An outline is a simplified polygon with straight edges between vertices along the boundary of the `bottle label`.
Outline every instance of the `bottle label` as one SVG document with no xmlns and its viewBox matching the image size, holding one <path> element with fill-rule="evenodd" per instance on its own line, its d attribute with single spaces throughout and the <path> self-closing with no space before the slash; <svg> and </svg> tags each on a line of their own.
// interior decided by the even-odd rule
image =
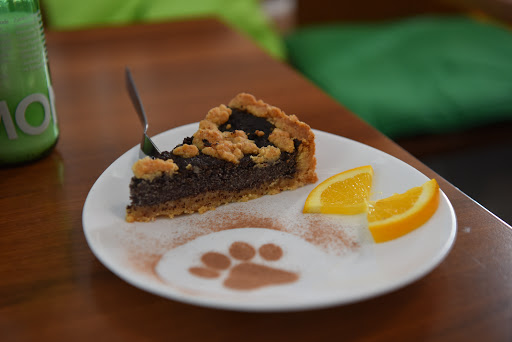
<svg viewBox="0 0 512 342">
<path fill-rule="evenodd" d="M 50 80 L 47 59 L 47 53 L 40 11 L 36 13 L 26 13 L 22 12 L 0 13 L 0 163 L 11 160 L 27 160 L 35 157 L 53 146 L 57 139 L 58 133 L 53 91 Z"/>
<path fill-rule="evenodd" d="M 47 98 L 44 94 L 38 93 L 27 95 L 18 105 L 14 114 L 15 122 L 13 122 L 13 116 L 10 112 L 6 101 L 0 101 L 0 121 L 2 123 L 9 140 L 17 139 L 16 127 L 20 130 L 28 135 L 38 135 L 43 133 L 48 128 L 52 118 L 55 125 L 58 122 L 55 114 L 53 97 L 53 89 L 50 85 L 48 88 L 50 99 Z M 27 117 L 27 108 L 33 104 L 38 104 L 42 106 L 43 110 L 43 119 L 41 123 L 35 126 L 28 122 Z"/>
</svg>

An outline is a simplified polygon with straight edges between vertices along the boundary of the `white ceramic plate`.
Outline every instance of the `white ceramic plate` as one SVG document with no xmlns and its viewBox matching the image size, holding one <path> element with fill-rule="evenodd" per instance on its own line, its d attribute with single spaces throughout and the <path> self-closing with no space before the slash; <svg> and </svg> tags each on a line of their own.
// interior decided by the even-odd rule
<svg viewBox="0 0 512 342">
<path fill-rule="evenodd" d="M 83 225 L 86 238 L 92 251 L 104 265 L 121 278 L 140 289 L 171 299 L 196 305 L 244 311 L 289 311 L 334 306 L 353 302 L 383 294 L 404 286 L 424 276 L 438 265 L 448 253 L 456 237 L 456 220 L 453 208 L 443 192 L 439 207 L 431 219 L 423 226 L 401 238 L 376 245 L 368 232 L 364 215 L 350 216 L 301 214 L 305 199 L 316 184 L 247 202 L 226 205 L 204 214 L 187 215 L 170 219 L 159 219 L 150 223 L 125 223 L 125 208 L 129 200 L 129 184 L 132 174 L 131 167 L 138 157 L 138 145 L 117 159 L 99 178 L 90 191 L 83 209 Z M 319 182 L 339 172 L 363 165 L 372 165 L 375 173 L 372 191 L 375 200 L 422 184 L 429 179 L 409 165 L 383 152 L 349 139 L 315 130 Z M 197 124 L 190 124 L 163 133 L 155 137 L 156 144 L 164 149 L 170 149 L 197 130 Z M 230 248 L 234 242 L 244 242 L 253 247 L 256 253 L 247 265 L 229 253 Z M 264 252 L 258 253 L 258 247 L 269 244 L 281 248 L 282 256 L 276 260 L 266 260 Z M 202 258 L 212 252 L 231 265 L 225 269 Z M 259 275 L 251 280 L 254 271 Z M 203 273 L 210 274 L 211 278 L 205 278 Z M 244 274 L 244 267 L 252 270 Z"/>
</svg>

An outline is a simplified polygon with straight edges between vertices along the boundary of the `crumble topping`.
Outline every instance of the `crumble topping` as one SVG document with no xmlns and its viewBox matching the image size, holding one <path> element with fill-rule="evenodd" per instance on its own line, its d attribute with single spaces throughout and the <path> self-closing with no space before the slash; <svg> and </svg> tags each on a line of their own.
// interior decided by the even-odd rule
<svg viewBox="0 0 512 342">
<path fill-rule="evenodd" d="M 230 162 L 237 164 L 244 155 L 242 151 L 237 145 L 232 143 L 228 141 L 222 141 L 215 144 L 210 147 L 205 147 L 202 149 L 202 153 L 206 154 L 219 159 L 223 159 Z"/>
<path fill-rule="evenodd" d="M 208 145 L 204 145 L 206 140 L 209 144 L 209 145 L 213 145 L 225 139 L 224 137 L 216 125 L 213 129 L 199 129 L 193 136 L 193 143 L 198 149 L 202 151 Z"/>
<path fill-rule="evenodd" d="M 185 144 L 184 145 L 177 147 L 173 150 L 173 154 L 185 158 L 190 158 L 195 156 L 199 154 L 199 149 L 196 147 L 198 146 Z"/>
<path fill-rule="evenodd" d="M 234 143 L 236 143 L 240 142 L 244 140 L 248 140 L 247 134 L 244 131 L 240 130 L 236 130 L 234 131 L 228 131 L 222 132 L 223 136 L 225 139 Z"/>
<path fill-rule="evenodd" d="M 236 130 L 233 132 L 223 132 L 223 136 L 229 141 L 231 142 L 243 152 L 243 154 L 258 154 L 259 149 L 255 143 L 251 140 L 250 140 L 245 132 L 241 130 Z"/>
<path fill-rule="evenodd" d="M 265 135 L 265 134 L 264 132 L 260 130 L 256 130 L 254 133 L 259 137 L 261 137 Z"/>
<path fill-rule="evenodd" d="M 218 126 L 214 123 L 210 121 L 206 120 L 201 120 L 199 124 L 199 129 L 209 130 L 213 130 L 218 129 Z"/>
<path fill-rule="evenodd" d="M 247 135 L 244 131 L 238 130 L 231 132 L 221 132 L 216 125 L 214 129 L 201 129 L 194 134 L 193 143 L 200 149 L 202 153 L 237 164 L 245 154 L 254 154 L 258 153 L 259 149 L 253 141 L 248 139 Z M 208 144 L 205 143 L 207 140 Z"/>
<path fill-rule="evenodd" d="M 252 95 L 244 93 L 239 94 L 233 99 L 229 102 L 228 106 L 231 107 L 240 109 L 245 110 L 258 117 L 267 117 L 267 112 L 271 106 L 265 103 L 261 100 L 256 100 Z"/>
<path fill-rule="evenodd" d="M 269 136 L 269 141 L 280 149 L 286 152 L 290 153 L 294 151 L 294 143 L 290 136 L 290 133 L 289 133 L 278 128 L 275 128 L 271 134 Z"/>
<path fill-rule="evenodd" d="M 262 166 L 262 164 L 275 161 L 279 158 L 281 154 L 281 150 L 279 148 L 272 146 L 266 146 L 268 147 L 263 147 L 259 149 L 259 153 L 255 156 L 251 156 L 252 161 L 258 165 Z"/>
<path fill-rule="evenodd" d="M 208 113 L 205 119 L 217 125 L 218 126 L 223 124 L 228 121 L 229 117 L 231 114 L 232 110 L 224 105 L 220 105 L 219 107 L 212 108 Z"/>
<path fill-rule="evenodd" d="M 171 160 L 153 159 L 149 157 L 144 158 L 139 160 L 133 165 L 132 169 L 134 173 L 135 177 L 144 179 L 150 181 L 160 176 L 165 173 L 171 176 L 178 171 L 179 167 Z"/>
<path fill-rule="evenodd" d="M 250 140 L 245 132 L 240 130 L 221 132 L 218 127 L 229 119 L 229 115 L 231 115 L 231 109 L 223 105 L 211 109 L 205 119 L 200 122 L 198 131 L 194 133 L 192 142 L 198 150 L 205 154 L 216 158 L 225 160 L 237 164 L 245 154 L 256 154 L 260 151 L 254 141 Z"/>
</svg>

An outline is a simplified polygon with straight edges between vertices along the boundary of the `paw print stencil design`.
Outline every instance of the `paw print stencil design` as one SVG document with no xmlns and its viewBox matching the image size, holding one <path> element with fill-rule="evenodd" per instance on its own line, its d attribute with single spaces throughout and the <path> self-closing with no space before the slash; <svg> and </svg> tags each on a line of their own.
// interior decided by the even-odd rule
<svg viewBox="0 0 512 342">
<path fill-rule="evenodd" d="M 229 272 L 223 283 L 224 287 L 237 290 L 251 290 L 267 286 L 277 285 L 290 283 L 296 281 L 299 277 L 297 273 L 284 270 L 253 262 L 250 261 L 258 254 L 266 261 L 277 261 L 282 258 L 283 253 L 282 249 L 277 245 L 270 243 L 262 245 L 257 251 L 252 245 L 245 242 L 238 241 L 231 244 L 229 248 L 229 256 L 218 252 L 206 252 L 201 257 L 202 266 L 193 267 L 189 268 L 189 272 L 196 276 L 204 278 L 219 278 L 225 272 Z"/>
</svg>

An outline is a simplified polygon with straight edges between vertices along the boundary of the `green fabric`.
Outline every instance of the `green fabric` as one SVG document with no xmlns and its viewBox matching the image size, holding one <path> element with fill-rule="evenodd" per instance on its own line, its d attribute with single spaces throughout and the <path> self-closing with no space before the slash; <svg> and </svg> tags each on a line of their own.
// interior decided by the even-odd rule
<svg viewBox="0 0 512 342">
<path fill-rule="evenodd" d="M 258 44 L 274 57 L 283 59 L 285 55 L 285 47 L 282 39 L 273 28 L 262 9 L 258 0 L 124 0 L 90 0 L 84 1 L 62 0 L 44 0 L 42 2 L 47 20 L 46 24 L 53 29 L 70 29 L 106 25 L 119 25 L 137 22 L 147 22 L 215 16 L 221 19 L 229 25 L 251 37 Z"/>
<path fill-rule="evenodd" d="M 322 89 L 363 119 L 385 134 L 393 138 L 425 134 L 434 134 L 458 131 L 481 125 L 512 120 L 512 34 L 508 29 L 457 15 L 457 17 L 418 17 L 396 22 L 372 24 L 349 24 L 312 27 L 301 29 L 286 37 L 289 61 Z"/>
</svg>

